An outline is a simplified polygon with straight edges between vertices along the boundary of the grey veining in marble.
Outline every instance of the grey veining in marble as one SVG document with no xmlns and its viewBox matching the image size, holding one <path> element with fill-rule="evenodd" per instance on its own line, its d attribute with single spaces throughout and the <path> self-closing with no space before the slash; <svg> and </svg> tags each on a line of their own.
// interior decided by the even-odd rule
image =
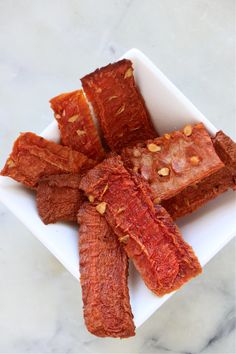
<svg viewBox="0 0 236 354">
<path fill-rule="evenodd" d="M 145 52 L 159 67 L 214 124 L 235 138 L 236 134 L 235 119 L 235 0 L 229 0 L 30 0 L 0 0 L 0 161 L 2 165 L 19 131 L 33 131 L 38 133 L 53 119 L 48 104 L 48 99 L 59 93 L 77 88 L 81 76 L 99 66 L 115 60 L 127 50 L 135 46 Z M 0 353 L 155 353 L 159 354 L 210 353 L 236 353 L 235 289 L 236 285 L 235 260 L 235 240 L 231 241 L 204 269 L 204 274 L 193 281 L 178 292 L 153 315 L 138 331 L 135 338 L 125 340 L 101 339 L 87 333 L 83 322 L 80 285 L 59 263 L 4 206 L 0 205 Z"/>
</svg>

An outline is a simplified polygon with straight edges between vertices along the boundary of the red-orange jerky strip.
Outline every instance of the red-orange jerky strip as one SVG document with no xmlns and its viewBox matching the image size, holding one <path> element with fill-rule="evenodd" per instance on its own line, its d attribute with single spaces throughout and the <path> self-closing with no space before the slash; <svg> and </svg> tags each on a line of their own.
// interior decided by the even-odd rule
<svg viewBox="0 0 236 354">
<path fill-rule="evenodd" d="M 117 337 L 124 338 L 134 336 L 135 330 L 129 299 L 129 294 L 127 282 L 128 272 L 128 260 L 126 254 L 120 245 L 113 231 L 107 223 L 105 218 L 98 213 L 95 205 L 85 203 L 78 213 L 78 222 L 80 223 L 79 236 L 80 272 L 80 280 L 82 288 L 82 294 L 84 306 L 84 318 L 88 330 L 95 335 L 101 337 Z"/>
<path fill-rule="evenodd" d="M 45 224 L 54 223 L 58 221 L 77 221 L 77 214 L 79 209 L 84 201 L 84 197 L 82 193 L 79 189 L 79 185 L 81 178 L 81 176 L 77 174 L 62 174 L 58 175 L 53 175 L 39 179 L 37 190 L 36 198 L 38 211 L 40 216 L 42 220 Z"/>
<path fill-rule="evenodd" d="M 125 148 L 122 153 L 122 158 L 126 167 L 134 172 L 140 174 L 149 183 L 155 202 L 159 204 L 162 201 L 170 198 L 188 186 L 199 181 L 215 172 L 224 166 L 215 151 L 210 137 L 202 124 L 197 124 L 193 126 L 187 126 L 181 131 L 175 131 L 158 138 L 139 144 L 135 147 L 131 148 Z"/>
<path fill-rule="evenodd" d="M 220 170 L 205 178 L 199 182 L 186 188 L 175 196 L 161 203 L 174 219 L 178 218 L 193 212 L 206 203 L 214 198 L 230 189 L 236 190 L 236 144 L 226 135 L 220 130 L 213 139 L 213 145 L 219 157 L 225 165 Z"/>
<path fill-rule="evenodd" d="M 84 91 L 92 104 L 99 121 L 107 143 L 111 150 L 118 151 L 125 146 L 133 145 L 141 141 L 155 137 L 157 135 L 151 121 L 143 99 L 135 84 L 131 60 L 124 59 L 97 70 L 81 79 Z"/>
<path fill-rule="evenodd" d="M 67 173 L 77 173 L 85 171 L 95 165 L 95 162 L 84 155 L 67 147 L 55 143 L 47 140 L 33 133 L 28 132 L 26 133 L 22 133 L 17 139 L 14 144 L 13 149 L 1 173 L 1 175 L 10 177 L 22 183 L 28 187 L 35 188 L 40 177 L 56 174 Z"/>
<path fill-rule="evenodd" d="M 84 154 L 92 159 L 99 161 L 103 159 L 105 155 L 105 153 L 100 141 L 97 130 L 95 126 L 85 97 L 82 90 L 78 90 L 73 92 L 62 94 L 50 100 L 51 106 L 55 113 L 55 117 L 58 123 L 61 134 L 61 138 L 62 144 L 70 147 Z"/>
<path fill-rule="evenodd" d="M 107 220 L 114 230 L 128 255 L 133 261 L 137 269 L 140 273 L 147 286 L 155 293 L 160 296 L 164 295 L 177 289 L 187 281 L 201 272 L 201 267 L 191 247 L 183 240 L 177 227 L 173 222 L 171 218 L 161 206 L 155 208 L 146 190 L 143 186 L 140 179 L 135 181 L 124 167 L 119 157 L 112 157 L 104 161 L 88 172 L 86 176 L 82 178 L 80 186 L 90 198 L 94 198 L 101 203 L 97 206 L 97 210 L 105 216 Z"/>
</svg>

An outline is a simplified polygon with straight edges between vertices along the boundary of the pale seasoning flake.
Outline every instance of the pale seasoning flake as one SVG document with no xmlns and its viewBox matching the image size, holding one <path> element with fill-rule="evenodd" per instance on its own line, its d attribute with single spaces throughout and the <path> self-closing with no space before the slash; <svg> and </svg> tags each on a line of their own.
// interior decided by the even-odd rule
<svg viewBox="0 0 236 354">
<path fill-rule="evenodd" d="M 59 114 L 54 114 L 55 119 L 59 120 L 60 118 L 61 120 L 61 115 Z"/>
<path fill-rule="evenodd" d="M 117 111 L 115 115 L 119 115 L 120 114 L 124 111 L 125 107 L 125 104 L 123 104 Z"/>
<path fill-rule="evenodd" d="M 127 233 L 127 235 L 125 235 L 121 237 L 119 237 L 119 241 L 124 244 L 127 244 L 129 240 L 130 237 Z"/>
<path fill-rule="evenodd" d="M 89 202 L 93 203 L 94 201 L 94 196 L 93 195 L 89 195 L 88 198 Z"/>
<path fill-rule="evenodd" d="M 105 186 L 101 196 L 103 196 L 105 194 L 109 187 L 107 183 L 106 186 Z"/>
<path fill-rule="evenodd" d="M 105 213 L 107 204 L 106 202 L 102 202 L 100 203 L 96 206 L 96 210 L 102 215 Z"/>
<path fill-rule="evenodd" d="M 110 96 L 108 100 L 109 101 L 110 101 L 117 98 L 119 96 L 114 95 L 112 96 Z"/>
<path fill-rule="evenodd" d="M 191 136 L 192 132 L 192 126 L 190 125 L 186 125 L 184 128 L 184 133 L 187 137 L 190 136 Z"/>
<path fill-rule="evenodd" d="M 7 165 L 11 168 L 15 166 L 15 162 L 13 160 L 9 159 L 7 162 Z"/>
<path fill-rule="evenodd" d="M 161 151 L 161 147 L 160 146 L 153 143 L 149 143 L 151 144 L 147 144 L 147 147 L 150 152 L 157 152 Z"/>
<path fill-rule="evenodd" d="M 68 122 L 72 123 L 76 121 L 79 117 L 78 115 L 75 115 L 71 116 L 68 120 Z"/>
<path fill-rule="evenodd" d="M 161 176 L 168 176 L 170 172 L 169 168 L 165 167 L 163 169 L 162 167 L 159 171 L 158 169 L 158 174 Z"/>
<path fill-rule="evenodd" d="M 130 68 L 125 72 L 124 79 L 131 77 L 133 75 L 133 71 L 132 68 Z"/>
<path fill-rule="evenodd" d="M 153 202 L 155 204 L 160 204 L 161 201 L 160 198 L 159 199 L 158 197 L 154 199 Z"/>
<path fill-rule="evenodd" d="M 76 132 L 78 136 L 84 135 L 87 133 L 83 130 L 78 129 Z"/>
<path fill-rule="evenodd" d="M 192 156 L 190 159 L 190 161 L 193 166 L 197 166 L 199 164 L 200 160 L 198 156 Z"/>
<path fill-rule="evenodd" d="M 117 214 L 119 214 L 126 210 L 126 208 L 125 207 L 121 207 L 117 210 Z"/>
</svg>

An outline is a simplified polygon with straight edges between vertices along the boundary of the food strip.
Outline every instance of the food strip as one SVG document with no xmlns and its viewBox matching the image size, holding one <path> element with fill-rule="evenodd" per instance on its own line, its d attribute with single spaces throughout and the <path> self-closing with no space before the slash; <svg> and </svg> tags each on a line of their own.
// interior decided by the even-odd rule
<svg viewBox="0 0 236 354">
<path fill-rule="evenodd" d="M 101 337 L 116 337 L 124 338 L 136 335 L 129 299 L 129 294 L 127 282 L 128 272 L 128 260 L 126 254 L 120 244 L 109 225 L 107 224 L 106 219 L 97 212 L 96 205 L 85 203 L 78 213 L 78 221 L 80 225 L 79 232 L 80 275 L 80 280 L 82 288 L 82 295 L 84 307 L 84 317 L 87 328 L 92 334 Z"/>
<path fill-rule="evenodd" d="M 63 146 L 47 140 L 33 133 L 28 132 L 26 133 L 22 133 L 15 142 L 11 153 L 1 173 L 1 175 L 10 177 L 23 184 L 28 187 L 36 188 L 39 178 L 53 174 L 70 173 L 79 173 L 88 169 L 95 165 L 94 161 L 88 158 L 83 154 L 68 147 Z"/>
<path fill-rule="evenodd" d="M 132 62 L 126 59 L 122 60 L 97 70 L 81 79 L 84 90 L 94 109 L 96 115 L 99 121 L 106 141 L 111 150 L 118 151 L 125 146 L 133 145 L 144 140 L 156 137 L 157 135 L 151 121 L 143 99 L 135 84 L 133 73 Z"/>
<path fill-rule="evenodd" d="M 213 144 L 216 151 L 225 166 L 216 172 L 197 183 L 186 188 L 182 191 L 168 200 L 164 200 L 162 204 L 172 217 L 172 218 L 176 219 L 193 212 L 206 203 L 214 198 L 230 189 L 236 190 L 236 144 L 226 135 L 220 130 L 213 139 Z"/>
<path fill-rule="evenodd" d="M 148 194 L 146 187 L 142 183 L 140 178 L 135 181 L 124 167 L 119 157 L 111 157 L 95 167 L 86 174 L 81 181 L 80 186 L 85 192 L 90 200 L 100 201 L 97 207 L 98 212 L 106 217 L 106 219 L 112 227 L 128 255 L 133 261 L 137 269 L 140 273 L 147 286 L 155 293 L 160 296 L 177 289 L 187 281 L 201 272 L 201 267 L 191 247 L 182 238 L 179 230 L 165 210 L 160 205 L 155 208 Z"/>
<path fill-rule="evenodd" d="M 46 224 L 54 223 L 58 221 L 77 221 L 77 214 L 80 207 L 84 201 L 84 197 L 81 190 L 79 190 L 79 184 L 82 177 L 78 174 L 62 174 L 60 175 L 53 175 L 46 177 L 40 178 L 38 184 L 36 198 L 38 211 L 42 221 Z"/>
<path fill-rule="evenodd" d="M 55 113 L 55 117 L 58 123 L 61 134 L 61 140 L 62 144 L 70 147 L 75 150 L 81 152 L 92 159 L 99 161 L 103 159 L 105 155 L 105 153 L 92 118 L 88 104 L 82 90 L 78 90 L 68 93 L 62 94 L 50 100 L 51 106 Z"/>
<path fill-rule="evenodd" d="M 132 148 L 125 148 L 122 152 L 122 158 L 126 167 L 133 172 L 141 175 L 149 184 L 152 191 L 154 202 L 158 204 L 162 201 L 170 198 L 175 195 L 188 186 L 199 181 L 220 169 L 224 166 L 214 149 L 211 139 L 202 123 L 193 126 L 189 125 L 184 127 L 183 131 L 176 131 L 146 142 L 139 144 Z"/>
</svg>

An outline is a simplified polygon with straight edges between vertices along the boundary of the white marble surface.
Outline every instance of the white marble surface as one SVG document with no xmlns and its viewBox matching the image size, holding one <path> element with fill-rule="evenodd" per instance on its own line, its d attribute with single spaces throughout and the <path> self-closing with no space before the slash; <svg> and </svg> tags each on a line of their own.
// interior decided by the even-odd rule
<svg viewBox="0 0 236 354">
<path fill-rule="evenodd" d="M 139 0 L 133 1 L 119 0 L 0 0 L 0 161 L 2 165 L 18 132 L 27 130 L 39 133 L 52 119 L 47 99 L 58 93 L 77 88 L 79 77 L 99 66 L 115 60 L 128 49 L 136 47 L 144 51 L 214 124 L 235 138 L 235 0 Z M 59 263 L 4 206 L 0 204 L 0 353 L 181 353 L 236 353 L 235 330 L 235 288 L 236 284 L 235 263 L 235 240 L 231 241 L 204 269 L 204 274 L 186 286 L 167 302 L 138 330 L 135 338 L 125 340 L 99 339 L 89 334 L 83 325 L 80 285 Z"/>
</svg>

